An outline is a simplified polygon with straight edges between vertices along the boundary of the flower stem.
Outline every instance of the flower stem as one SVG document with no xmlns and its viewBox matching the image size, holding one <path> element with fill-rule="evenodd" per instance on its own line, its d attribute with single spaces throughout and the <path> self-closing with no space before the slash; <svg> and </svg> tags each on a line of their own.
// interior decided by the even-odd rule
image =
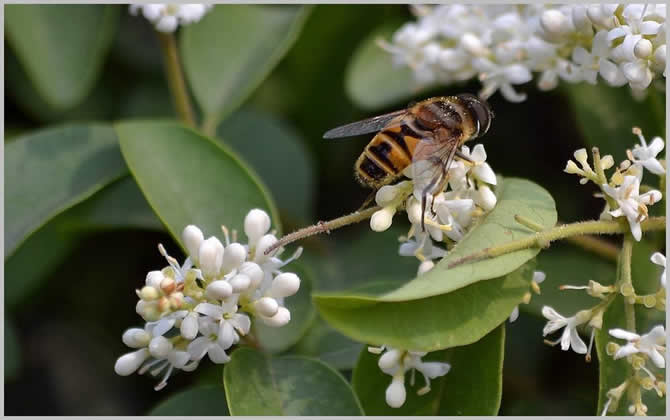
<svg viewBox="0 0 670 420">
<path fill-rule="evenodd" d="M 585 250 L 589 251 L 606 259 L 616 262 L 618 258 L 619 248 L 615 245 L 609 242 L 590 235 L 585 235 L 581 236 L 575 236 L 566 238 L 566 240 L 580 247 Z"/>
<path fill-rule="evenodd" d="M 333 230 L 368 219 L 377 211 L 383 207 L 377 206 L 360 211 L 357 211 L 348 215 L 337 218 L 327 222 L 320 222 L 314 225 L 300 229 L 284 236 L 265 251 L 266 255 L 278 248 L 285 246 L 295 241 L 317 234 L 325 232 L 328 233 Z"/>
<path fill-rule="evenodd" d="M 619 269 L 618 271 L 620 276 L 617 282 L 617 287 L 621 290 L 622 285 L 630 285 L 632 289 L 632 277 L 631 273 L 632 255 L 633 239 L 631 233 L 626 233 L 624 236 L 624 240 L 619 259 Z M 636 332 L 635 323 L 635 315 L 634 302 L 629 302 L 626 295 L 624 298 L 624 309 L 626 321 L 626 329 L 632 332 Z"/>
<path fill-rule="evenodd" d="M 591 234 L 613 234 L 630 232 L 627 224 L 620 223 L 617 221 L 587 221 L 561 225 L 523 238 L 500 245 L 487 248 L 478 252 L 461 258 L 451 263 L 448 268 L 452 268 L 464 264 L 484 259 L 491 258 L 528 248 L 537 247 L 547 247 L 553 241 L 570 237 Z M 642 231 L 665 230 L 666 217 L 656 217 L 648 219 L 641 223 Z"/>
<path fill-rule="evenodd" d="M 163 54 L 167 80 L 174 102 L 177 113 L 180 119 L 188 125 L 195 128 L 195 119 L 193 110 L 191 106 L 189 97 L 180 63 L 176 40 L 172 33 L 167 33 L 157 32 Z"/>
</svg>

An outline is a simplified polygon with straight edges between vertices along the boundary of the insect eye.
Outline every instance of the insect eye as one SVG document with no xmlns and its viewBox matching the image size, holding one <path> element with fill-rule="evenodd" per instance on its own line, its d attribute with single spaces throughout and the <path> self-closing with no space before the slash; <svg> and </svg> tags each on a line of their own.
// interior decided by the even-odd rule
<svg viewBox="0 0 670 420">
<path fill-rule="evenodd" d="M 491 121 L 494 115 L 486 101 L 478 98 L 473 95 L 468 94 L 461 97 L 464 99 L 468 105 L 469 108 L 478 122 L 480 129 L 478 135 L 479 136 L 485 135 L 490 127 Z"/>
</svg>

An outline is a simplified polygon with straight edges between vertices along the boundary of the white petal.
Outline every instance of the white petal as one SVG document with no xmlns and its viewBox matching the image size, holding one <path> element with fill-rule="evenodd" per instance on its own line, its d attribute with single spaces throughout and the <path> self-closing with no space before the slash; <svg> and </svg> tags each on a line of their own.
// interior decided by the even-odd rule
<svg viewBox="0 0 670 420">
<path fill-rule="evenodd" d="M 476 144 L 478 145 L 475 145 L 471 154 L 470 155 L 471 160 L 472 160 L 477 163 L 482 163 L 486 161 L 487 157 L 486 151 L 485 150 L 484 145 L 480 144 Z"/>
<path fill-rule="evenodd" d="M 212 342 L 208 337 L 201 336 L 197 338 L 190 343 L 187 348 L 188 353 L 190 354 L 191 360 L 199 360 L 203 358 Z"/>
<path fill-rule="evenodd" d="M 450 364 L 446 363 L 438 362 L 422 362 L 416 367 L 420 372 L 431 379 L 433 379 L 444 375 L 448 373 L 450 369 Z"/>
<path fill-rule="evenodd" d="M 656 326 L 647 334 L 643 338 L 648 340 L 652 343 L 657 345 L 661 345 L 665 343 L 666 337 L 665 329 L 663 325 Z"/>
<path fill-rule="evenodd" d="M 180 332 L 183 337 L 188 340 L 193 340 L 197 336 L 198 330 L 198 314 L 195 312 L 191 312 L 184 318 L 181 324 L 180 328 Z"/>
<path fill-rule="evenodd" d="M 538 284 L 542 283 L 546 278 L 546 274 L 542 271 L 534 271 L 533 274 L 532 281 L 533 281 Z"/>
<path fill-rule="evenodd" d="M 249 317 L 245 314 L 236 314 L 231 318 L 229 319 L 229 323 L 242 335 L 248 334 L 251 325 L 251 321 Z"/>
<path fill-rule="evenodd" d="M 519 315 L 519 308 L 517 304 L 513 310 L 510 315 L 509 318 L 509 322 L 515 322 Z"/>
<path fill-rule="evenodd" d="M 174 32 L 178 26 L 178 20 L 176 16 L 167 15 L 162 17 L 158 21 L 155 25 L 156 29 L 161 32 L 168 33 Z"/>
<path fill-rule="evenodd" d="M 267 325 L 275 327 L 280 327 L 285 325 L 289 323 L 291 318 L 290 312 L 287 308 L 283 307 L 279 307 L 276 314 L 270 318 L 265 317 L 261 317 L 261 320 Z"/>
<path fill-rule="evenodd" d="M 221 306 L 208 303 L 199 303 L 193 310 L 197 312 L 215 319 L 221 318 L 224 312 Z"/>
<path fill-rule="evenodd" d="M 220 364 L 226 363 L 230 361 L 230 357 L 226 353 L 224 349 L 217 345 L 211 345 L 208 350 L 207 353 L 210 359 L 213 363 Z"/>
<path fill-rule="evenodd" d="M 561 348 L 564 352 L 565 351 L 569 350 L 571 341 L 571 328 L 567 327 L 566 327 L 563 332 L 561 336 L 560 342 Z"/>
<path fill-rule="evenodd" d="M 656 349 L 652 349 L 651 351 L 647 353 L 650 358 L 652 361 L 658 368 L 663 369 L 665 368 L 665 360 L 662 354 L 657 351 Z"/>
<path fill-rule="evenodd" d="M 475 166 L 472 170 L 473 174 L 479 179 L 489 184 L 495 185 L 497 184 L 497 180 L 496 176 L 494 172 L 491 168 L 488 163 L 483 163 Z"/>
<path fill-rule="evenodd" d="M 642 160 L 642 165 L 648 170 L 654 174 L 656 175 L 660 175 L 665 174 L 665 169 L 660 162 L 656 159 L 648 159 L 643 161 Z"/>
<path fill-rule="evenodd" d="M 639 340 L 640 336 L 639 335 L 622 329 L 617 328 L 615 329 L 611 329 L 609 330 L 609 334 L 614 337 L 619 339 L 623 339 L 628 341 Z"/>
<path fill-rule="evenodd" d="M 544 306 L 542 309 L 542 315 L 546 318 L 550 320 L 559 320 L 564 321 L 566 317 L 564 317 L 557 312 L 552 308 L 548 306 Z"/>
<path fill-rule="evenodd" d="M 122 355 L 115 363 L 114 369 L 117 374 L 121 376 L 126 376 L 130 375 L 136 371 L 145 360 L 149 357 L 149 353 L 148 349 L 144 348 L 133 352 Z"/>
<path fill-rule="evenodd" d="M 639 352 L 639 350 L 634 344 L 630 343 L 619 348 L 612 358 L 617 359 L 619 359 Z"/>
<path fill-rule="evenodd" d="M 578 334 L 576 328 L 570 328 L 570 342 L 573 349 L 576 353 L 582 354 L 586 354 L 587 350 L 587 346 Z"/>
<path fill-rule="evenodd" d="M 666 267 L 666 258 L 663 254 L 659 252 L 655 252 L 651 257 L 650 259 L 654 264 Z"/>
<path fill-rule="evenodd" d="M 224 350 L 230 348 L 233 344 L 235 340 L 234 330 L 232 324 L 227 321 L 223 321 L 220 325 L 217 342 Z"/>
<path fill-rule="evenodd" d="M 176 368 L 180 369 L 184 367 L 188 363 L 190 359 L 190 353 L 183 351 L 173 351 L 168 355 L 168 359 L 171 364 Z"/>
<path fill-rule="evenodd" d="M 147 345 L 151 339 L 151 335 L 143 329 L 139 328 L 132 328 L 127 330 L 123 333 L 122 338 L 123 343 L 132 348 L 139 348 L 147 346 Z"/>
<path fill-rule="evenodd" d="M 252 209 L 245 218 L 244 223 L 244 231 L 249 240 L 250 245 L 254 244 L 264 235 L 269 231 L 271 224 L 270 216 L 264 211 L 260 209 Z"/>
</svg>

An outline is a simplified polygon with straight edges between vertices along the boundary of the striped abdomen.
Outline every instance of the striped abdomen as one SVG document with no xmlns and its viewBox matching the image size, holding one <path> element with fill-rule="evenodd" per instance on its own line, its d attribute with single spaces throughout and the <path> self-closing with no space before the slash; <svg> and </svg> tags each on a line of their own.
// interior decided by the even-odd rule
<svg viewBox="0 0 670 420">
<path fill-rule="evenodd" d="M 356 162 L 355 167 L 357 178 L 362 184 L 376 188 L 389 183 L 399 176 L 405 168 L 411 164 L 414 150 L 420 138 L 407 124 L 403 124 L 382 130 L 372 139 Z"/>
</svg>

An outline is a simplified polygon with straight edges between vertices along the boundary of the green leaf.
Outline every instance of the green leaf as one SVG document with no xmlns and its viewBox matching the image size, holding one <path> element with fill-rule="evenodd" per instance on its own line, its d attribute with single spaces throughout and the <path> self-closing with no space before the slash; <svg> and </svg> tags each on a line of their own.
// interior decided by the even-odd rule
<svg viewBox="0 0 670 420">
<path fill-rule="evenodd" d="M 11 322 L 5 317 L 4 324 L 4 378 L 5 382 L 14 379 L 18 373 L 21 363 L 21 354 L 19 341 L 13 323 Z"/>
<path fill-rule="evenodd" d="M 378 109 L 418 95 L 434 86 L 423 86 L 415 80 L 412 70 L 406 65 L 394 65 L 392 61 L 392 55 L 377 44 L 378 40 L 389 41 L 394 31 L 398 29 L 400 24 L 386 24 L 376 29 L 369 37 L 364 40 L 354 52 L 347 68 L 345 83 L 347 94 L 355 104 L 365 109 Z"/>
<path fill-rule="evenodd" d="M 420 299 L 401 302 L 376 301 L 369 297 L 362 299 L 360 295 L 352 297 L 317 295 L 314 299 L 320 314 L 331 326 L 355 340 L 376 345 L 387 345 L 392 347 L 425 351 L 433 351 L 451 347 L 466 345 L 477 341 L 504 321 L 527 292 L 534 265 L 532 262 L 503 277 L 475 283 L 446 294 Z"/>
<path fill-rule="evenodd" d="M 197 386 L 175 394 L 166 399 L 153 408 L 148 415 L 155 416 L 229 416 L 224 389 L 221 385 L 209 386 Z"/>
<path fill-rule="evenodd" d="M 222 123 L 217 131 L 219 136 L 226 139 L 227 144 L 254 167 L 276 198 L 278 207 L 283 216 L 296 221 L 311 222 L 313 218 L 313 204 L 316 188 L 316 170 L 313 156 L 307 148 L 304 141 L 294 129 L 272 115 L 256 110 L 244 109 L 236 112 Z"/>
<path fill-rule="evenodd" d="M 359 403 L 350 386 L 339 373 L 320 361 L 303 357 L 289 356 L 274 358 L 254 350 L 246 348 L 240 348 L 233 353 L 230 361 L 224 369 L 224 385 L 229 408 L 232 415 L 238 416 L 249 415 L 296 415 L 363 415 Z"/>
<path fill-rule="evenodd" d="M 127 170 L 120 154 L 114 131 L 109 126 L 97 124 L 89 125 L 71 125 L 48 129 L 24 136 L 6 145 L 5 151 L 6 205 L 5 257 L 10 256 L 27 237 L 59 213 L 82 201 L 114 180 L 125 174 Z"/>
<path fill-rule="evenodd" d="M 164 223 L 177 242 L 181 244 L 181 233 L 185 226 L 194 224 L 201 228 L 206 235 L 219 235 L 222 224 L 243 233 L 243 219 L 251 208 L 260 208 L 268 211 L 276 228 L 279 222 L 274 204 L 258 179 L 245 165 L 226 148 L 188 128 L 174 122 L 162 121 L 140 121 L 115 124 L 123 155 L 135 179 L 151 206 Z"/>
<path fill-rule="evenodd" d="M 272 6 L 240 5 L 218 5 L 197 24 L 185 27 L 181 35 L 180 44 L 186 75 L 194 95 L 204 112 L 209 125 L 213 127 L 227 115 L 241 104 L 272 70 L 296 40 L 310 9 L 291 5 Z"/>
<path fill-rule="evenodd" d="M 450 371 L 444 376 L 431 380 L 431 391 L 419 397 L 416 392 L 425 385 L 423 377 L 415 371 L 415 384 L 411 385 L 409 372 L 405 377 L 407 396 L 405 404 L 399 408 L 392 408 L 385 403 L 385 390 L 391 382 L 391 377 L 383 373 L 377 365 L 379 357 L 363 349 L 353 375 L 352 384 L 366 414 L 371 415 L 413 416 L 422 415 L 443 416 L 466 415 L 496 415 L 499 409 L 502 393 L 502 374 L 505 336 L 504 323 L 475 343 L 429 354 L 421 360 L 446 362 L 451 365 Z"/>
<path fill-rule="evenodd" d="M 632 96 L 630 89 L 626 87 L 612 87 L 602 83 L 595 85 L 581 83 L 576 85 L 572 84 L 563 85 L 573 109 L 575 117 L 587 145 L 599 147 L 601 155 L 612 154 L 617 162 L 626 158 L 624 151 L 640 141 L 630 132 L 634 126 L 640 127 L 647 139 L 665 133 L 665 107 L 664 94 L 653 87 L 649 89 L 647 98 L 639 104 Z"/>
<path fill-rule="evenodd" d="M 291 322 L 282 327 L 273 327 L 267 326 L 261 322 L 254 323 L 252 327 L 255 335 L 263 349 L 274 353 L 278 353 L 283 351 L 294 345 L 306 332 L 315 317 L 315 311 L 311 301 L 311 279 L 314 275 L 298 262 L 292 262 L 286 271 L 295 272 L 301 279 L 300 289 L 295 295 L 285 298 L 285 305 L 289 310 L 291 314 Z"/>
<path fill-rule="evenodd" d="M 541 307 L 545 305 L 550 306 L 566 316 L 570 316 L 583 309 L 594 306 L 599 300 L 590 296 L 583 290 L 559 290 L 559 286 L 563 285 L 586 286 L 589 280 L 593 280 L 605 285 L 614 284 L 617 267 L 614 263 L 578 248 L 566 244 L 558 243 L 541 252 L 537 257 L 538 270 L 545 272 L 547 278 L 541 285 L 541 295 L 533 297 L 529 305 L 520 305 L 520 309 L 541 317 Z"/>
<path fill-rule="evenodd" d="M 5 9 L 5 25 L 7 39 L 12 47 L 40 95 L 54 108 L 69 108 L 82 101 L 92 88 L 96 81 L 115 33 L 121 8 L 114 5 L 8 5 Z"/>
<path fill-rule="evenodd" d="M 363 346 L 362 343 L 356 342 L 341 334 L 328 325 L 321 317 L 318 317 L 303 337 L 296 345 L 293 350 L 297 354 L 314 357 L 330 365 L 334 368 L 340 370 L 348 370 L 353 369 Z"/>
</svg>

